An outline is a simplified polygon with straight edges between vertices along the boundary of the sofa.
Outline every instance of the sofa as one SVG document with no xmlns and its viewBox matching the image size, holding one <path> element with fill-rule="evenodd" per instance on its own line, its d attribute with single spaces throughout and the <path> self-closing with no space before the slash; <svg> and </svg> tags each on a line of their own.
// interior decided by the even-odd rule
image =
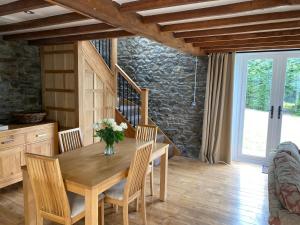
<svg viewBox="0 0 300 225">
<path fill-rule="evenodd" d="M 276 150 L 269 158 L 268 184 L 269 198 L 269 212 L 270 210 L 269 223 L 271 225 L 300 225 L 300 152 L 297 146 L 290 142 L 284 142 L 279 145 Z"/>
</svg>

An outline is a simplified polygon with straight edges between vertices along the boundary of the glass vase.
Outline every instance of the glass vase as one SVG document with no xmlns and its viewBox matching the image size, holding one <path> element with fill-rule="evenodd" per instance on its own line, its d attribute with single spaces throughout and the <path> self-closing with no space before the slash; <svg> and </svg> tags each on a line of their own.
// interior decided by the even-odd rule
<svg viewBox="0 0 300 225">
<path fill-rule="evenodd" d="M 112 144 L 107 144 L 107 142 L 104 150 L 104 155 L 109 155 L 107 156 L 115 154 L 114 145 Z"/>
</svg>

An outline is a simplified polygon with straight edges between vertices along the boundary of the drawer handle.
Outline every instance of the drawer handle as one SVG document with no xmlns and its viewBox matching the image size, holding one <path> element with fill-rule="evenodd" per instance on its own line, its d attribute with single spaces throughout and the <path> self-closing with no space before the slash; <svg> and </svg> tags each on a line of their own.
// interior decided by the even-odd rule
<svg viewBox="0 0 300 225">
<path fill-rule="evenodd" d="M 14 141 L 14 138 L 11 138 L 7 140 L 1 142 L 1 144 L 8 144 Z"/>
<path fill-rule="evenodd" d="M 37 138 L 46 137 L 48 135 L 46 134 L 37 134 L 36 136 Z"/>
</svg>

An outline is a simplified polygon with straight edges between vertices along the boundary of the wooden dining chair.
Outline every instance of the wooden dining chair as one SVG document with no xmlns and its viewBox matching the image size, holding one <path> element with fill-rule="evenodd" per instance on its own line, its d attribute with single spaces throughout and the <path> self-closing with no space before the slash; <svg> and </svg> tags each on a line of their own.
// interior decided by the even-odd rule
<svg viewBox="0 0 300 225">
<path fill-rule="evenodd" d="M 68 225 L 74 224 L 85 216 L 85 210 L 84 197 L 70 192 L 66 192 L 64 182 L 61 173 L 58 159 L 30 154 L 26 154 L 25 158 L 30 181 L 31 183 L 36 206 L 37 217 L 37 225 L 43 225 L 43 221 L 44 219 L 61 224 Z M 99 224 L 104 225 L 104 196 L 102 193 L 99 197 Z"/>
<path fill-rule="evenodd" d="M 157 126 L 151 125 L 138 125 L 136 129 L 136 136 L 135 136 L 137 140 L 148 141 L 154 141 L 155 144 L 156 142 L 157 134 L 157 130 L 158 130 Z M 149 166 L 148 173 L 150 176 L 150 191 L 152 197 L 154 194 L 154 171 L 153 162 L 150 162 Z"/>
<path fill-rule="evenodd" d="M 147 170 L 149 165 L 149 161 L 152 153 L 153 143 L 154 142 L 150 142 L 150 143 L 138 149 L 135 153 L 132 161 L 130 166 L 127 178 L 115 185 L 105 192 L 105 202 L 109 203 L 114 205 L 123 207 L 123 225 L 129 225 L 128 216 L 128 205 L 135 200 L 141 198 L 141 210 L 144 224 L 147 225 L 146 215 L 145 192 L 145 182 L 147 174 Z"/>
<path fill-rule="evenodd" d="M 75 128 L 73 129 L 62 131 L 58 133 L 61 152 L 62 153 L 74 150 L 75 149 L 79 149 L 77 148 L 83 147 L 83 141 L 81 132 L 80 128 Z"/>
</svg>

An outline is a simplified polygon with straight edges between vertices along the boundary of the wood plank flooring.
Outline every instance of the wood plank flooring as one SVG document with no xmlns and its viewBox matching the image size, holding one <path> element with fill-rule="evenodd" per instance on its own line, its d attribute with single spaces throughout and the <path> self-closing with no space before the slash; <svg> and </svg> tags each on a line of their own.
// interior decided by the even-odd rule
<svg viewBox="0 0 300 225">
<path fill-rule="evenodd" d="M 155 197 L 147 196 L 147 213 L 148 225 L 256 225 L 266 225 L 268 218 L 267 175 L 261 173 L 261 168 L 257 166 L 237 163 L 230 165 L 210 165 L 204 164 L 196 160 L 187 159 L 182 157 L 175 157 L 169 161 L 168 196 L 167 202 L 161 202 L 158 200 L 159 180 L 159 173 L 158 168 L 155 168 Z M 21 184 L 17 184 L 0 190 L 0 225 L 24 225 L 23 210 L 23 197 Z M 116 214 L 111 208 L 107 208 L 105 212 L 105 225 L 117 225 L 122 224 L 122 209 Z M 139 225 L 143 223 L 138 212 L 134 212 L 134 205 L 130 209 L 129 221 L 131 225 Z M 83 225 L 84 221 L 79 221 L 77 225 Z M 45 224 L 54 224 L 45 222 Z"/>
</svg>

